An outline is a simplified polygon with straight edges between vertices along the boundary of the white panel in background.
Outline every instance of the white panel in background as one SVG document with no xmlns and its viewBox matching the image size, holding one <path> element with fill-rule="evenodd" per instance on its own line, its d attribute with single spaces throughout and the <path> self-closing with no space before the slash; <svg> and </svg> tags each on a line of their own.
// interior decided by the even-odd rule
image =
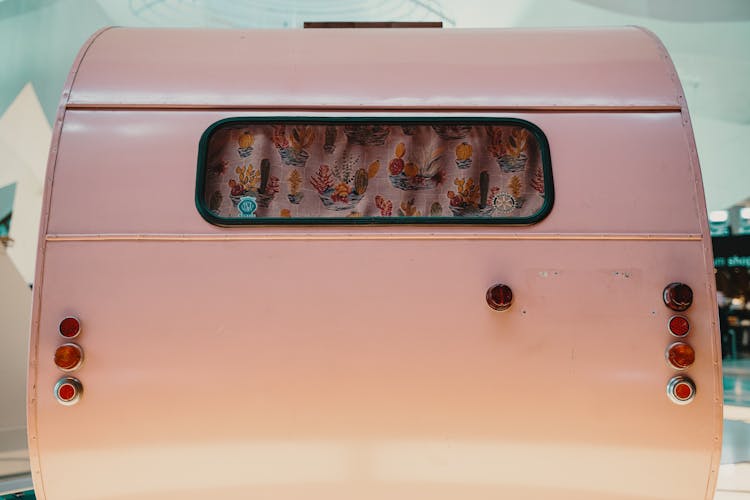
<svg viewBox="0 0 750 500">
<path fill-rule="evenodd" d="M 31 83 L 27 83 L 7 109 L 0 119 L 0 137 L 28 167 L 37 179 L 39 183 L 43 183 L 51 138 L 51 129 L 37 96 Z"/>
<path fill-rule="evenodd" d="M 25 410 L 27 357 L 30 327 L 31 305 L 31 292 L 0 244 L 0 347 L 0 393 L 2 400 L 0 407 L 0 477 L 27 472 L 29 467 L 26 437 L 26 425 Z"/>
<path fill-rule="evenodd" d="M 7 249 L 8 254 L 26 283 L 33 283 L 34 278 L 43 192 L 43 187 L 29 171 L 25 171 L 17 180 L 13 211 L 10 226 L 9 235 L 13 242 Z"/>
<path fill-rule="evenodd" d="M 51 130 L 35 92 L 31 84 L 27 84 L 0 118 L 0 179 L 3 185 L 13 182 L 17 183 L 9 234 L 13 241 L 7 252 L 23 278 L 28 284 L 33 282 L 43 191 L 43 183 L 51 138 Z"/>
</svg>

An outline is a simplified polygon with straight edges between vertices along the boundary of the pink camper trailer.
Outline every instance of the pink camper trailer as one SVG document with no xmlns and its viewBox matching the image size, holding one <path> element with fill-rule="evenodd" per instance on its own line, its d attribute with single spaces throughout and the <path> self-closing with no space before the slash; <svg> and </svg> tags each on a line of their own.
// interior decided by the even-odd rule
<svg viewBox="0 0 750 500">
<path fill-rule="evenodd" d="M 29 374 L 29 439 L 36 496 L 48 500 L 184 499 L 188 498 L 325 499 L 695 500 L 712 498 L 719 464 L 722 418 L 720 363 L 711 251 L 701 178 L 688 111 L 674 67 L 659 40 L 640 28 L 579 30 L 316 29 L 279 31 L 227 31 L 107 29 L 96 34 L 82 49 L 65 88 L 50 153 L 38 262 Z"/>
</svg>

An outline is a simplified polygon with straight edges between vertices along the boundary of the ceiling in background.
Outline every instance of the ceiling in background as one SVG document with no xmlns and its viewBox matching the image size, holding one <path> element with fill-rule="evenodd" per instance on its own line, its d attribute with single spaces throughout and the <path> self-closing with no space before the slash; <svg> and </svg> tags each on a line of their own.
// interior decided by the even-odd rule
<svg viewBox="0 0 750 500">
<path fill-rule="evenodd" d="M 669 21 L 703 23 L 707 22 L 738 21 L 750 21 L 750 3 L 746 0 L 720 0 L 716 1 L 674 0 L 576 0 L 582 3 L 624 14 Z"/>
<path fill-rule="evenodd" d="M 124 1 L 99 0 L 100 7 L 109 15 L 127 25 L 144 24 L 155 26 L 204 26 L 234 28 L 284 28 L 301 27 L 305 21 L 354 21 L 377 20 L 400 21 L 443 21 L 447 27 L 455 25 L 437 0 L 349 0 L 345 2 L 338 0 L 312 0 L 306 1 L 284 0 L 248 0 L 240 2 L 233 0 L 134 0 Z"/>
</svg>

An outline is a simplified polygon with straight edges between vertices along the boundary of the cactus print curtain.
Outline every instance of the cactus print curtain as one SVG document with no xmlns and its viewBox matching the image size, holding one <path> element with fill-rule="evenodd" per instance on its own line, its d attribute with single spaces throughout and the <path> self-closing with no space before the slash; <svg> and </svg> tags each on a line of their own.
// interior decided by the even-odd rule
<svg viewBox="0 0 750 500">
<path fill-rule="evenodd" d="M 384 222 L 399 217 L 429 219 L 433 222 L 453 223 L 480 218 L 525 219 L 537 216 L 546 206 L 544 198 L 550 194 L 540 147 L 534 133 L 519 124 L 504 122 L 475 124 L 438 122 L 433 123 L 293 122 L 242 122 L 230 121 L 217 126 L 204 142 L 202 207 L 218 220 L 230 223 L 272 223 L 280 218 L 316 220 L 326 218 L 366 218 L 370 222 Z"/>
</svg>

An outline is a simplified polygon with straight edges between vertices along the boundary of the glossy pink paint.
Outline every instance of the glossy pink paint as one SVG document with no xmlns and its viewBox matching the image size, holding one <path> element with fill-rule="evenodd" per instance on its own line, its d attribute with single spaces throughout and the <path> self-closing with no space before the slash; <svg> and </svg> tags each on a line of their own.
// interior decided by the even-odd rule
<svg viewBox="0 0 750 500">
<path fill-rule="evenodd" d="M 699 167 L 687 111 L 673 66 L 659 41 L 643 30 L 628 28 L 608 30 L 399 30 L 229 31 L 108 29 L 92 39 L 76 61 L 64 94 L 50 157 L 37 274 L 29 372 L 29 435 L 37 498 L 55 500 L 183 499 L 203 497 L 290 499 L 473 498 L 609 500 L 713 498 L 721 441 L 721 377 L 711 253 Z M 194 206 L 197 142 L 207 126 L 224 117 L 285 116 L 492 116 L 524 118 L 540 127 L 549 139 L 556 200 L 549 217 L 530 227 L 215 227 L 203 220 Z M 661 301 L 663 286 L 675 281 L 687 282 L 695 293 L 686 340 L 696 349 L 696 364 L 686 371 L 698 388 L 694 402 L 677 406 L 666 397 L 666 382 L 677 373 L 664 360 L 671 311 Z M 55 401 L 52 388 L 62 374 L 52 363 L 59 321 L 71 314 L 81 318 L 86 364 L 74 373 L 86 390 L 79 404 L 66 408 Z M 485 291 L 497 282 L 513 288 L 514 305 L 502 313 L 486 307 Z"/>
</svg>

